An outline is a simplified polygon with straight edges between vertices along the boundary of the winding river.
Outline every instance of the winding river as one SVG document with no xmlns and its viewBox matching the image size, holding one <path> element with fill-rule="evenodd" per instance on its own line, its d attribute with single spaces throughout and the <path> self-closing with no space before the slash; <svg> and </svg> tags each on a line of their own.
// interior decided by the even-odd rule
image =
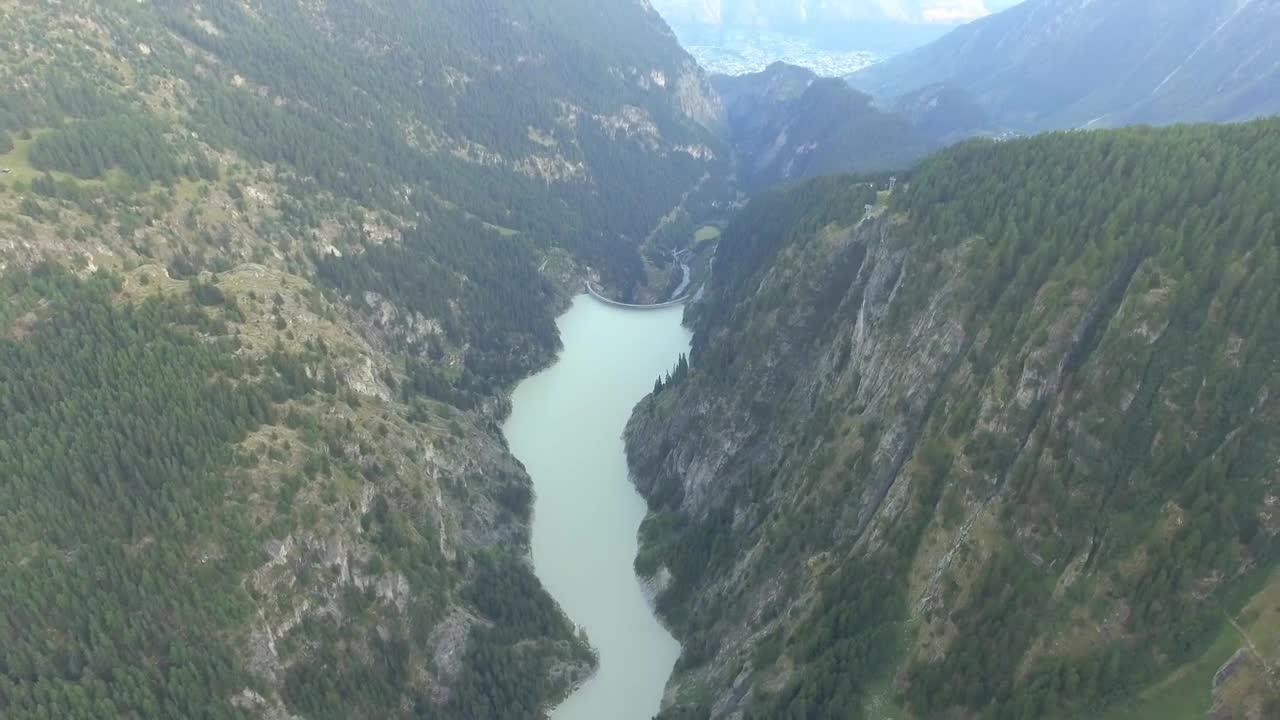
<svg viewBox="0 0 1280 720">
<path fill-rule="evenodd" d="M 513 454 L 527 467 L 536 491 L 532 540 L 535 573 L 574 622 L 584 627 L 601 660 L 598 672 L 553 712 L 554 720 L 649 720 L 658 712 L 664 687 L 679 652 L 678 644 L 653 616 L 632 568 L 637 549 L 637 530 L 647 508 L 629 481 L 621 434 L 634 404 L 652 389 L 655 378 L 672 368 L 680 353 L 689 351 L 690 334 L 681 324 L 682 306 L 653 310 L 629 310 L 610 306 L 582 294 L 558 321 L 564 348 L 555 365 L 519 384 L 514 393 L 512 414 L 503 428 Z"/>
</svg>

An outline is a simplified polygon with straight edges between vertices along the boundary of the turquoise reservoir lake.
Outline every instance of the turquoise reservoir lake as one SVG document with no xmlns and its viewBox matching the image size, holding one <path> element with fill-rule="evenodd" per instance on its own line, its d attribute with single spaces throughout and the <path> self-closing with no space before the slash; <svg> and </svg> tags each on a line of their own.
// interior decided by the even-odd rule
<svg viewBox="0 0 1280 720">
<path fill-rule="evenodd" d="M 564 348 L 555 365 L 520 383 L 513 395 L 513 410 L 503 430 L 513 453 L 528 468 L 536 493 L 532 539 L 535 573 L 572 620 L 584 629 L 600 657 L 599 671 L 552 713 L 555 720 L 650 720 L 659 710 L 663 690 L 679 652 L 679 645 L 657 621 L 643 595 L 632 565 L 637 552 L 637 530 L 647 508 L 629 480 L 621 435 L 633 406 L 652 389 L 655 378 L 673 368 L 680 354 L 689 352 L 690 334 L 681 324 L 682 306 L 656 310 L 629 310 L 612 307 L 582 294 L 558 321 Z"/>
</svg>

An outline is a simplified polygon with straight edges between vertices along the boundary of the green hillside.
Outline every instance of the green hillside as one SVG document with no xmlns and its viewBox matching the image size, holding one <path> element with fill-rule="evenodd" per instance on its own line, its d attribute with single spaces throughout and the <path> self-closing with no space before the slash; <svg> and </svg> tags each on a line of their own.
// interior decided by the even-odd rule
<svg viewBox="0 0 1280 720">
<path fill-rule="evenodd" d="M 1280 221 L 1272 208 L 1280 126 L 1270 121 L 1238 126 L 1059 134 L 1012 142 L 966 144 L 922 163 L 888 202 L 866 213 L 877 188 L 852 178 L 823 180 L 754 201 L 726 231 L 705 302 L 690 311 L 696 332 L 689 376 L 643 403 L 628 429 L 628 451 L 651 509 L 638 568 L 648 574 L 664 566 L 674 577 L 658 605 L 685 641 L 669 717 L 719 717 L 736 710 L 758 718 L 879 717 L 886 701 L 907 717 L 1082 717 L 1160 697 L 1143 689 L 1165 682 L 1206 710 L 1213 703 L 1266 715 L 1276 709 L 1274 625 L 1246 643 L 1233 627 L 1257 622 L 1250 598 L 1274 597 L 1277 414 Z M 1243 646 L 1231 680 L 1214 681 L 1218 666 Z"/>
<path fill-rule="evenodd" d="M 719 109 L 698 69 L 641 2 L 397 2 L 260 0 L 0 2 L 0 307 L 0 607 L 0 716 L 7 718 L 535 718 L 591 670 L 595 658 L 534 577 L 528 562 L 530 482 L 497 431 L 511 383 L 550 360 L 560 345 L 553 319 L 589 270 L 622 297 L 643 291 L 642 243 L 674 209 L 717 196 Z"/>
</svg>

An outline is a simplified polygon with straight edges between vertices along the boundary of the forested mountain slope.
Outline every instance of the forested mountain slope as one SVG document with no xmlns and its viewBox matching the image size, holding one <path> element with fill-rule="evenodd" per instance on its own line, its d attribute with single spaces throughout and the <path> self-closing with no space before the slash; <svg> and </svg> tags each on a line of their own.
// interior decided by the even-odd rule
<svg viewBox="0 0 1280 720">
<path fill-rule="evenodd" d="M 1272 40 L 1280 23 L 1280 2 L 1273 0 L 1029 0 L 1008 10 L 961 27 L 928 45 L 857 73 L 850 78 L 854 86 L 887 101 L 926 86 L 944 83 L 974 96 L 1002 129 L 1025 131 L 1084 126 L 1102 127 L 1141 123 L 1156 124 L 1197 121 L 1239 121 L 1279 112 L 1280 51 Z"/>
<path fill-rule="evenodd" d="M 688 311 L 696 332 L 690 364 L 639 406 L 625 435 L 636 482 L 651 506 L 636 567 L 660 588 L 657 604 L 684 642 L 664 718 L 948 718 L 1207 717 L 1273 717 L 1280 711 L 1277 512 L 1280 422 L 1280 221 L 1272 200 L 1280 189 L 1280 122 L 1054 134 L 1027 140 L 966 143 L 923 162 L 888 201 L 857 179 L 823 179 L 754 200 L 726 231 L 705 298 Z"/>
<path fill-rule="evenodd" d="M 530 482 L 499 437 L 505 386 L 548 361 L 558 347 L 553 316 L 587 273 L 626 295 L 645 274 L 637 247 L 679 205 L 707 201 L 721 176 L 720 111 L 700 74 L 647 4 L 634 0 L 380 2 L 266 0 L 8 2 L 0 2 L 0 602 L 0 712 L 4 718 L 171 718 L 534 717 L 591 666 L 590 652 L 527 568 Z"/>
<path fill-rule="evenodd" d="M 762 72 L 735 77 L 713 76 L 712 83 L 725 105 L 738 178 L 743 188 L 752 191 L 827 174 L 846 172 L 873 172 L 906 168 L 938 145 L 901 115 L 876 109 L 869 98 L 836 78 L 818 78 L 812 71 L 777 62 Z"/>
</svg>

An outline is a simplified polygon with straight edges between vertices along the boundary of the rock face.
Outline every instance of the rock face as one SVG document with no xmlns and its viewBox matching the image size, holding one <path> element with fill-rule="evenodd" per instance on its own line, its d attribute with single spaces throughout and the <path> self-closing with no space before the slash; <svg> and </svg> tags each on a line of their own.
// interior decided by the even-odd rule
<svg viewBox="0 0 1280 720">
<path fill-rule="evenodd" d="M 738 176 L 745 189 L 752 190 L 838 172 L 873 172 L 906 168 L 936 146 L 934 142 L 900 115 L 875 108 L 868 97 L 836 79 L 820 78 L 806 69 L 777 62 L 759 73 L 734 77 L 714 76 L 712 81 L 725 103 Z"/>
<path fill-rule="evenodd" d="M 726 107 L 728 120 L 735 137 L 753 137 L 763 134 L 771 118 L 775 117 L 788 106 L 797 101 L 818 78 L 811 70 L 779 62 L 771 65 L 762 72 L 738 76 L 717 75 L 712 77 L 712 83 Z"/>
<path fill-rule="evenodd" d="M 943 144 L 948 144 L 989 130 L 990 120 L 980 104 L 965 92 L 944 84 L 938 84 L 925 87 L 897 98 L 893 103 L 894 109 L 925 135 Z"/>
<path fill-rule="evenodd" d="M 1262 294 L 1234 301 L 1180 273 L 1170 229 L 1201 206 L 1171 203 L 1159 183 L 1132 181 L 1126 201 L 1167 208 L 1167 217 L 1134 218 L 1095 195 L 1116 184 L 1083 158 L 1105 147 L 1116 162 L 1134 162 L 1139 176 L 1189 183 L 1192 177 L 1145 153 L 1189 160 L 1200 134 L 1232 158 L 1243 158 L 1270 123 L 1231 129 L 1062 136 L 956 148 L 918 167 L 885 205 L 874 188 L 848 180 L 821 180 L 754 200 L 726 232 L 705 297 L 688 311 L 695 330 L 692 374 L 640 403 L 625 433 L 636 484 L 651 506 L 637 568 L 664 577 L 656 605 L 684 643 L 664 717 L 814 717 L 832 709 L 873 718 L 890 706 L 911 717 L 1088 715 L 1197 657 L 1230 613 L 1275 564 L 1277 541 L 1265 499 L 1274 493 L 1278 373 L 1262 349 L 1280 342 L 1280 325 L 1270 320 L 1210 332 L 1197 321 L 1246 304 L 1275 302 L 1275 292 L 1241 279 Z M 1117 240 L 1095 261 L 1074 250 L 1118 212 L 1144 237 L 1164 237 L 1167 244 Z M 1234 234 L 1218 260 L 1229 266 L 1264 250 L 1271 228 Z M 1219 186 L 1239 203 L 1253 180 Z"/>
<path fill-rule="evenodd" d="M 694 62 L 690 61 L 684 65 L 676 82 L 675 97 L 676 103 L 685 116 L 707 129 L 722 134 L 725 129 L 727 121 L 722 103 L 701 71 Z"/>
<path fill-rule="evenodd" d="M 1237 121 L 1266 115 L 1280 110 L 1280 99 L 1274 91 L 1277 76 L 1277 49 L 1270 38 L 1280 19 L 1280 3 L 1275 0 L 1030 0 L 1003 12 L 965 25 L 924 47 L 854 74 L 851 83 L 879 98 L 891 99 L 940 82 L 973 95 L 1000 128 L 1021 131 L 1084 126 L 1103 127 L 1140 123 L 1163 124 L 1192 121 Z"/>
</svg>

